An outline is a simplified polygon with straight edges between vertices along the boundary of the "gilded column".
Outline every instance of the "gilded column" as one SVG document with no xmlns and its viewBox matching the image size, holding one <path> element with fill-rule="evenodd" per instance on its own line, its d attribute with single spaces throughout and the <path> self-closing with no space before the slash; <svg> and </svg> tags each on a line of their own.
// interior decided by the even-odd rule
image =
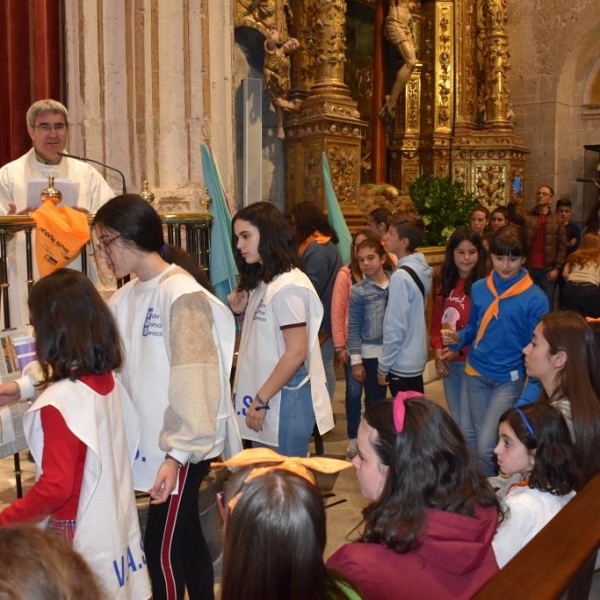
<svg viewBox="0 0 600 600">
<path fill-rule="evenodd" d="M 422 64 L 417 64 L 399 101 L 399 107 L 396 113 L 394 132 L 390 149 L 390 183 L 399 189 L 402 194 L 408 195 L 408 186 L 418 177 L 420 169 L 419 156 L 421 129 L 421 90 Z"/>
<path fill-rule="evenodd" d="M 455 37 L 454 16 L 454 1 L 441 0 L 424 4 L 423 20 L 424 24 L 422 48 L 423 48 L 423 99 L 421 123 L 421 165 L 436 176 L 449 176 L 449 171 L 451 134 L 454 126 L 454 103 L 455 95 L 454 72 L 455 67 L 454 56 Z"/>
<path fill-rule="evenodd" d="M 484 36 L 485 97 L 485 127 L 492 129 L 512 129 L 512 122 L 507 118 L 509 113 L 509 92 L 507 82 L 507 72 L 510 67 L 509 62 L 509 41 L 507 29 L 508 16 L 507 9 L 507 0 L 483 0 L 483 16 L 485 25 Z"/>
<path fill-rule="evenodd" d="M 299 110 L 290 120 L 287 127 L 287 147 L 286 176 L 288 209 L 303 200 L 314 200 L 324 206 L 324 194 L 321 164 L 321 156 L 324 151 L 329 159 L 333 183 L 339 202 L 346 217 L 363 219 L 359 208 L 361 140 L 365 134 L 366 123 L 360 119 L 356 103 L 351 97 L 344 80 L 345 44 L 345 20 L 346 0 L 312 0 L 301 7 L 302 14 L 294 16 L 300 25 L 300 40 L 308 55 L 304 62 L 314 75 L 314 83 Z"/>
<path fill-rule="evenodd" d="M 471 130 L 477 127 L 478 105 L 478 89 L 479 69 L 477 59 L 477 0 L 462 0 L 456 3 L 456 40 L 455 49 L 456 87 L 455 132 L 460 132 L 466 130 Z"/>
<path fill-rule="evenodd" d="M 464 59 L 462 65 L 465 76 L 465 94 L 457 108 L 457 124 L 453 147 L 452 163 L 454 179 L 463 183 L 466 188 L 476 193 L 480 202 L 489 207 L 506 204 L 510 198 L 512 182 L 516 178 L 523 178 L 525 158 L 528 151 L 524 148 L 521 140 L 513 131 L 508 88 L 506 83 L 509 66 L 509 40 L 507 32 L 507 0 L 479 0 L 480 16 L 476 21 L 479 25 L 474 48 L 471 39 L 475 0 L 463 0 L 462 14 L 464 19 L 463 42 Z M 470 88 L 469 73 L 475 73 L 477 92 L 474 128 L 471 107 L 473 92 Z M 471 59 L 477 59 L 475 70 L 471 69 Z"/>
<path fill-rule="evenodd" d="M 306 10 L 307 0 L 293 0 L 287 4 L 289 17 L 290 35 L 300 40 L 302 45 L 301 51 L 295 53 L 292 57 L 292 66 L 290 100 L 303 99 L 307 97 L 312 86 L 315 82 L 315 75 L 313 63 L 313 54 L 312 49 L 307 48 L 308 40 L 303 38 L 304 33 L 309 30 L 308 15 Z"/>
<path fill-rule="evenodd" d="M 307 19 L 305 23 L 306 43 L 312 50 L 312 65 L 315 71 L 315 82 L 311 90 L 311 95 L 317 95 L 322 92 L 328 95 L 339 93 L 349 95 L 348 89 L 344 82 L 345 42 L 345 20 L 346 4 L 345 0 L 314 0 L 306 9 Z"/>
</svg>

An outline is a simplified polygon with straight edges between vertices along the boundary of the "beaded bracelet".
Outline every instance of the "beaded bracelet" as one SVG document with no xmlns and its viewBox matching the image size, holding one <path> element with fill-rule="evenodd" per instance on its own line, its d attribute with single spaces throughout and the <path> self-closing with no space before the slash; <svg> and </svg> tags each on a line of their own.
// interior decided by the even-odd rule
<svg viewBox="0 0 600 600">
<path fill-rule="evenodd" d="M 258 393 L 255 397 L 256 402 L 260 405 L 255 409 L 256 411 L 263 410 L 269 410 L 270 408 L 269 404 L 261 399 Z"/>
</svg>

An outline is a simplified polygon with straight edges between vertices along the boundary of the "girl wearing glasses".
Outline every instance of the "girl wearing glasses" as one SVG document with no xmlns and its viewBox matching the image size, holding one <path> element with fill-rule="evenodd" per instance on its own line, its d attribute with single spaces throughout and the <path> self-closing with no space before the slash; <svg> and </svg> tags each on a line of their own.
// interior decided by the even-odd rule
<svg viewBox="0 0 600 600">
<path fill-rule="evenodd" d="M 199 521 L 198 490 L 211 460 L 223 452 L 230 407 L 229 377 L 232 361 L 235 326 L 230 311 L 206 289 L 209 285 L 204 274 L 185 252 L 165 243 L 160 216 L 141 197 L 130 194 L 114 198 L 99 209 L 93 221 L 98 253 L 118 279 L 135 272 L 135 277 L 113 295 L 109 303 L 114 313 L 123 338 L 125 361 L 120 376 L 139 413 L 141 421 L 141 441 L 133 469 L 135 490 L 148 491 L 151 497 L 144 543 L 155 600 L 182 598 L 186 588 L 190 600 L 213 598 L 213 573 L 211 557 Z"/>
</svg>

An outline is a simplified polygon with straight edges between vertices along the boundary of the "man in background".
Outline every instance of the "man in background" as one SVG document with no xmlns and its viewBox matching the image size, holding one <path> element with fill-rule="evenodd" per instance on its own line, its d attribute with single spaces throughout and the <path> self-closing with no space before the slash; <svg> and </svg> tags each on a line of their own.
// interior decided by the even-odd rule
<svg viewBox="0 0 600 600">
<path fill-rule="evenodd" d="M 539 286 L 547 296 L 551 311 L 554 305 L 554 298 L 557 281 L 565 261 L 567 248 L 565 225 L 559 216 L 551 211 L 554 194 L 554 190 L 549 186 L 543 184 L 538 190 L 536 196 L 536 204 L 531 214 L 525 216 L 525 225 L 528 234 L 529 250 L 526 266 L 535 284 Z"/>
<path fill-rule="evenodd" d="M 98 171 L 87 163 L 59 155 L 65 151 L 69 129 L 69 115 L 64 105 L 52 99 L 36 101 L 28 110 L 26 119 L 28 132 L 32 142 L 32 148 L 21 157 L 3 166 L 0 170 L 0 215 L 27 214 L 35 209 L 29 196 L 29 182 L 33 180 L 48 181 L 49 175 L 78 185 L 77 201 L 74 207 L 85 212 L 95 213 L 100 206 L 115 195 Z M 10 311 L 12 327 L 28 324 L 26 254 L 24 233 L 20 232 L 9 242 L 7 252 Z M 78 256 L 69 266 L 81 270 L 81 260 Z M 34 270 L 33 279 L 39 278 L 34 255 L 32 257 Z M 60 191 L 60 185 L 54 185 Z"/>
<path fill-rule="evenodd" d="M 556 204 L 556 213 L 565 225 L 566 238 L 567 242 L 567 256 L 577 249 L 581 240 L 581 228 L 571 220 L 572 210 L 572 201 L 568 198 L 560 198 Z"/>
</svg>

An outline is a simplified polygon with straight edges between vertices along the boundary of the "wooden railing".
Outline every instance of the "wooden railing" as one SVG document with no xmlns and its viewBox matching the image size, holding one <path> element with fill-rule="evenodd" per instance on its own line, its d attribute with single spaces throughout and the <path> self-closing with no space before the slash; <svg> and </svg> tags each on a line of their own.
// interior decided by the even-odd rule
<svg viewBox="0 0 600 600">
<path fill-rule="evenodd" d="M 586 600 L 589 594 L 597 552 L 600 547 L 600 474 L 598 474 L 519 552 L 475 596 L 475 600 L 495 600 L 508 597 L 512 600 L 552 600 L 562 598 L 569 600 Z"/>
</svg>

